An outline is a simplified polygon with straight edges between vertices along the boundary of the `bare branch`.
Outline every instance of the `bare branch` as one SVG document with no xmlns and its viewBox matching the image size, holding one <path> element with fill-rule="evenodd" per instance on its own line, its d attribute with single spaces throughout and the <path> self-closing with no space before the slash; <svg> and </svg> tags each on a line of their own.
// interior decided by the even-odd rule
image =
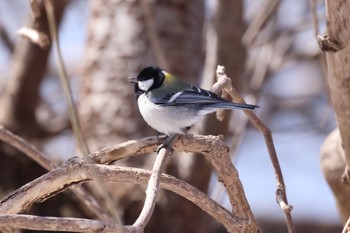
<svg viewBox="0 0 350 233">
<path fill-rule="evenodd" d="M 57 57 L 57 63 L 59 74 L 60 79 L 66 101 L 68 105 L 68 110 L 73 130 L 80 152 L 84 155 L 90 154 L 88 146 L 82 134 L 80 121 L 78 115 L 76 107 L 74 103 L 71 87 L 69 81 L 67 71 L 64 62 L 60 47 L 56 21 L 54 13 L 54 6 L 52 0 L 44 0 L 44 4 L 47 16 L 47 19 L 49 27 L 49 31 L 52 39 L 54 43 L 54 47 L 56 51 Z"/>
<path fill-rule="evenodd" d="M 312 15 L 313 24 L 314 28 L 314 32 L 315 38 L 319 33 L 319 23 L 317 11 L 317 0 L 309 0 L 310 4 L 311 11 Z"/>
<path fill-rule="evenodd" d="M 53 171 L 44 175 L 13 192 L 4 199 L 0 201 L 0 214 L 13 214 L 22 211 L 36 202 L 41 202 L 53 195 L 66 189 L 67 186 L 84 182 L 95 179 L 96 173 L 91 171 L 93 165 L 82 158 L 75 157 L 62 165 Z M 235 217 L 229 212 L 203 193 L 185 182 L 169 175 L 161 175 L 161 187 L 172 191 L 182 196 L 191 201 L 224 225 L 229 232 L 235 232 L 250 221 L 249 219 L 242 219 Z M 142 184 L 146 184 L 151 174 L 149 171 L 141 169 L 102 165 L 95 165 L 97 174 L 107 181 L 115 181 Z M 129 227 L 124 230 L 131 230 Z"/>
<path fill-rule="evenodd" d="M 349 217 L 343 228 L 342 233 L 346 233 L 350 232 L 350 217 Z"/>
<path fill-rule="evenodd" d="M 8 215 L 0 215 L 0 227 L 8 227 L 16 229 L 40 230 L 43 231 L 58 231 L 81 232 L 97 232 L 111 228 L 101 221 L 85 219 L 77 218 L 52 217 L 45 217 L 29 215 L 23 215 L 12 214 Z"/>
<path fill-rule="evenodd" d="M 46 34 L 31 28 L 25 27 L 21 27 L 23 28 L 18 29 L 16 33 L 21 36 L 28 38 L 31 42 L 38 45 L 43 48 L 47 48 L 49 46 L 50 42 L 50 41 L 47 35 Z"/>
<path fill-rule="evenodd" d="M 178 135 L 174 135 L 169 138 L 167 138 L 166 142 L 169 142 L 166 148 L 164 147 L 159 150 L 155 161 L 153 166 L 151 175 L 147 185 L 146 194 L 146 198 L 141 212 L 139 216 L 133 225 L 137 229 L 143 232 L 145 227 L 148 223 L 152 215 L 157 201 L 159 190 L 160 179 L 164 168 L 166 159 L 172 152 L 172 148 L 173 144 L 178 137 Z"/>
<path fill-rule="evenodd" d="M 295 232 L 294 226 L 291 214 L 292 206 L 288 205 L 286 193 L 286 189 L 284 181 L 283 176 L 279 163 L 272 136 L 271 132 L 255 114 L 254 111 L 244 110 L 245 113 L 254 126 L 264 135 L 265 141 L 275 173 L 277 185 L 276 190 L 276 199 L 278 203 L 283 210 L 285 215 L 287 225 L 289 233 Z M 218 66 L 217 71 L 217 75 L 218 81 L 215 86 L 215 88 L 222 88 L 232 97 L 233 101 L 241 103 L 245 103 L 244 99 L 240 96 L 239 92 L 232 87 L 230 80 L 224 72 L 224 66 Z"/>
<path fill-rule="evenodd" d="M 333 1 L 326 0 L 327 31 L 323 36 L 319 36 L 319 44 L 321 49 L 326 55 L 327 67 L 328 73 L 327 77 L 329 85 L 330 95 L 336 116 L 342 143 L 342 146 L 345 152 L 346 162 L 347 166 L 344 177 L 349 183 L 350 177 L 348 170 L 350 166 L 350 130 L 349 132 L 350 124 L 349 118 L 350 104 L 350 84 L 349 80 L 350 66 L 350 48 L 349 44 L 350 36 L 350 30 L 347 26 L 350 22 L 350 17 L 348 13 L 350 10 L 350 1 L 331 0 Z M 346 218 L 349 216 L 342 216 Z"/>
<path fill-rule="evenodd" d="M 90 152 L 88 145 L 82 133 L 80 121 L 76 106 L 74 102 L 72 91 L 60 47 L 58 34 L 57 25 L 54 15 L 54 5 L 52 0 L 45 0 L 44 5 L 46 10 L 49 27 L 50 34 L 53 41 L 57 56 L 57 64 L 59 72 L 59 75 L 65 98 L 68 105 L 68 110 L 71 123 L 73 130 L 74 135 L 78 145 L 78 147 L 82 155 L 88 158 L 88 155 Z M 121 217 L 117 212 L 115 208 L 115 204 L 103 182 L 96 176 L 98 180 L 97 187 L 103 198 L 107 206 L 107 208 L 116 222 L 120 224 L 121 222 Z"/>
<path fill-rule="evenodd" d="M 0 140 L 7 143 L 23 153 L 39 164 L 47 170 L 51 170 L 58 166 L 59 165 L 54 163 L 50 160 L 49 160 L 47 156 L 33 146 L 27 142 L 22 138 L 5 129 L 1 124 L 0 126 Z"/>
<path fill-rule="evenodd" d="M 23 153 L 28 156 L 50 172 L 59 165 L 49 160 L 47 156 L 26 141 L 18 136 L 7 130 L 2 126 L 0 124 L 0 140 L 5 142 L 12 146 Z M 81 187 L 71 187 L 74 194 L 80 201 L 84 208 L 88 209 L 92 213 L 93 213 L 102 220 L 111 221 L 110 215 L 100 205 L 93 196 Z"/>
</svg>

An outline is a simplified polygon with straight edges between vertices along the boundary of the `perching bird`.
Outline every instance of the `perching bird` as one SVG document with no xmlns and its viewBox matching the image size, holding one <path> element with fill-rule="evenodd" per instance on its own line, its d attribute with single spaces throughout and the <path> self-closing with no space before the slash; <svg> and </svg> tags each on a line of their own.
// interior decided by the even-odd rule
<svg viewBox="0 0 350 233">
<path fill-rule="evenodd" d="M 171 74 L 166 72 L 159 68 L 150 66 L 143 69 L 136 78 L 130 78 L 130 82 L 135 83 L 135 92 L 137 99 L 139 110 L 146 123 L 154 129 L 161 133 L 170 136 L 177 134 L 185 134 L 194 124 L 202 119 L 206 115 L 220 109 L 253 109 L 259 106 L 253 105 L 230 102 L 209 91 L 188 84 L 184 81 Z"/>
</svg>

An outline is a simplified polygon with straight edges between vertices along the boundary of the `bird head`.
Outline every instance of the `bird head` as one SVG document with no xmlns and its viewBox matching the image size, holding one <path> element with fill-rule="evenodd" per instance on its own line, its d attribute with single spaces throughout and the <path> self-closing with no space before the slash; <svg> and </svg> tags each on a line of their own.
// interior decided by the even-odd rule
<svg viewBox="0 0 350 233">
<path fill-rule="evenodd" d="M 141 71 L 136 78 L 133 78 L 129 79 L 131 83 L 135 83 L 135 92 L 137 91 L 136 90 L 144 92 L 151 91 L 149 90 L 155 89 L 161 86 L 165 78 L 165 72 L 161 69 L 157 67 L 153 67 L 152 66 L 142 69 Z"/>
</svg>

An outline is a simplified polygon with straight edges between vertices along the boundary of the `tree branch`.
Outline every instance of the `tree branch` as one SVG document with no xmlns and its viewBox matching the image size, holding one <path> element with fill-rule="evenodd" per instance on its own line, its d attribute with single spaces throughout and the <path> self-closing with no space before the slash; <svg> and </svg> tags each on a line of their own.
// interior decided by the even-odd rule
<svg viewBox="0 0 350 233">
<path fill-rule="evenodd" d="M 78 184 L 95 179 L 96 174 L 91 167 L 95 166 L 97 174 L 107 181 L 112 181 L 133 183 L 140 184 L 146 184 L 151 174 L 149 171 L 141 169 L 102 165 L 94 165 L 82 158 L 74 157 L 53 171 L 44 175 L 13 192 L 0 201 L 0 214 L 12 214 L 20 212 L 37 202 L 41 202 L 54 195 L 65 190 L 69 185 Z M 251 220 L 245 219 L 241 219 L 233 215 L 203 193 L 185 182 L 169 175 L 161 175 L 161 187 L 172 191 L 182 196 L 191 201 L 217 220 L 224 225 L 229 232 L 241 232 L 237 230 L 240 229 Z M 126 230 L 131 230 L 128 226 Z M 241 204 L 237 202 L 237 205 Z"/>
<path fill-rule="evenodd" d="M 10 227 L 16 229 L 41 230 L 39 231 L 56 231 L 81 232 L 100 232 L 108 228 L 112 228 L 114 227 L 107 226 L 104 222 L 95 220 L 76 218 L 52 217 L 45 217 L 30 215 L 20 215 L 16 214 L 2 215 L 0 213 L 0 227 Z"/>
<path fill-rule="evenodd" d="M 272 136 L 271 132 L 255 114 L 254 111 L 244 110 L 244 112 L 255 127 L 263 134 L 265 141 L 275 173 L 277 185 L 276 190 L 276 200 L 277 202 L 284 212 L 289 233 L 295 232 L 294 226 L 291 214 L 291 211 L 293 207 L 288 204 L 286 193 L 286 189 L 284 181 L 283 176 L 279 163 Z M 238 91 L 231 85 L 231 81 L 224 72 L 224 66 L 218 66 L 217 71 L 218 82 L 214 84 L 213 88 L 216 88 L 225 90 L 235 102 L 245 103 L 244 99 L 240 95 Z"/>
<path fill-rule="evenodd" d="M 350 80 L 349 76 L 350 72 L 350 47 L 348 42 L 350 39 L 350 30 L 347 25 L 350 25 L 350 17 L 348 13 L 350 10 L 350 4 L 348 1 L 334 0 L 330 1 L 326 1 L 327 31 L 324 35 L 319 37 L 319 44 L 322 51 L 326 52 L 326 57 L 328 72 L 328 79 L 330 94 L 338 124 L 343 147 L 345 152 L 347 167 L 344 180 L 350 183 L 349 178 L 348 167 L 350 167 L 350 123 L 349 119 L 350 103 Z"/>
<path fill-rule="evenodd" d="M 167 139 L 168 142 L 167 147 L 163 147 L 158 151 L 156 159 L 153 166 L 151 175 L 147 185 L 146 194 L 146 198 L 141 212 L 139 216 L 133 225 L 137 229 L 143 232 L 145 227 L 148 223 L 153 213 L 157 200 L 159 191 L 159 187 L 161 176 L 165 166 L 165 162 L 167 158 L 172 152 L 172 147 L 175 141 L 178 137 L 178 135 L 174 135 Z"/>
<path fill-rule="evenodd" d="M 26 155 L 35 161 L 43 167 L 49 171 L 54 169 L 59 165 L 49 160 L 47 156 L 26 141 L 22 138 L 5 129 L 4 127 L 0 125 L 0 140 L 5 142 L 12 146 Z M 111 221 L 112 219 L 110 215 L 102 207 L 90 193 L 85 190 L 81 187 L 72 187 L 72 192 L 78 199 L 83 207 L 101 219 L 107 221 Z"/>
</svg>

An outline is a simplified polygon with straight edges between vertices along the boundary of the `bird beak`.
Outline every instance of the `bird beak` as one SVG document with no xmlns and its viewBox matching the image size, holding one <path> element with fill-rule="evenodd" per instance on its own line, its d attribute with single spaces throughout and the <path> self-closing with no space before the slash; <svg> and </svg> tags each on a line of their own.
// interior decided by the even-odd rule
<svg viewBox="0 0 350 233">
<path fill-rule="evenodd" d="M 137 83 L 137 78 L 135 77 L 131 77 L 127 79 L 130 81 L 128 82 L 133 83 Z"/>
</svg>

